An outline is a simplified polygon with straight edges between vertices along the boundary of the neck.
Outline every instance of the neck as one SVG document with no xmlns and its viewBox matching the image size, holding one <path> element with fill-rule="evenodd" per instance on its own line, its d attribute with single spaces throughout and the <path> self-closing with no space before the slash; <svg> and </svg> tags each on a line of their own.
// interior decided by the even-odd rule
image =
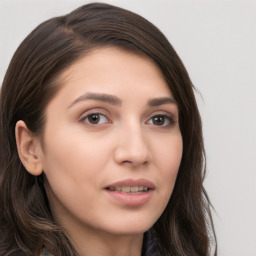
<svg viewBox="0 0 256 256">
<path fill-rule="evenodd" d="M 72 241 L 77 251 L 79 256 L 140 256 L 141 254 L 143 238 L 143 234 L 118 235 L 108 234 L 98 230 L 96 234 L 91 232 L 87 233 L 82 231 L 72 235 Z"/>
</svg>

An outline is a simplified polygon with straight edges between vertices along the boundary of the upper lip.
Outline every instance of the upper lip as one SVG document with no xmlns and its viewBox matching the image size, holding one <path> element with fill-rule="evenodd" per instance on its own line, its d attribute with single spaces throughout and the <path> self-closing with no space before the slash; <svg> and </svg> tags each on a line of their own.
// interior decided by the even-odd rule
<svg viewBox="0 0 256 256">
<path fill-rule="evenodd" d="M 155 187 L 156 187 L 154 183 L 146 179 L 142 178 L 140 179 L 128 179 L 117 181 L 113 183 L 106 186 L 106 188 L 112 187 L 116 187 L 131 186 L 129 187 L 141 186 L 146 187 L 150 189 L 155 189 Z"/>
</svg>

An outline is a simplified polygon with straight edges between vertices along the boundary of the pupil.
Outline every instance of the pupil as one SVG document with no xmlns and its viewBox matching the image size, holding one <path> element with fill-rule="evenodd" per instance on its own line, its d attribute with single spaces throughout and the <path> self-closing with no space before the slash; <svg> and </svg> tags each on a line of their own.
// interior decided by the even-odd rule
<svg viewBox="0 0 256 256">
<path fill-rule="evenodd" d="M 92 114 L 92 115 L 88 117 L 88 118 L 91 123 L 96 124 L 99 122 L 99 115 L 97 114 Z"/>
<path fill-rule="evenodd" d="M 158 116 L 153 118 L 153 123 L 156 125 L 163 125 L 164 123 L 164 117 Z"/>
</svg>

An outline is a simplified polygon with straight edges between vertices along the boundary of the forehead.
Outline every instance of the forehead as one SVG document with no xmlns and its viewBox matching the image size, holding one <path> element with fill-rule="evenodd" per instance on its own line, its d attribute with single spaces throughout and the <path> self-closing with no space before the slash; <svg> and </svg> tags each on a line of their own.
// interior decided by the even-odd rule
<svg viewBox="0 0 256 256">
<path fill-rule="evenodd" d="M 163 88 L 166 93 L 171 93 L 169 88 L 160 69 L 152 59 L 141 52 L 128 49 L 127 50 L 117 47 L 101 47 L 93 50 L 82 57 L 74 63 L 61 74 L 58 80 L 62 87 L 68 84 L 76 85 L 80 81 L 85 84 L 93 86 L 95 90 L 99 84 L 104 84 L 101 89 L 107 88 L 107 84 L 109 86 L 114 83 L 120 83 L 120 89 L 125 89 L 125 85 L 129 85 L 129 87 L 135 87 L 142 83 L 148 82 L 147 89 L 152 89 L 154 83 L 157 84 L 157 88 L 160 92 Z"/>
</svg>

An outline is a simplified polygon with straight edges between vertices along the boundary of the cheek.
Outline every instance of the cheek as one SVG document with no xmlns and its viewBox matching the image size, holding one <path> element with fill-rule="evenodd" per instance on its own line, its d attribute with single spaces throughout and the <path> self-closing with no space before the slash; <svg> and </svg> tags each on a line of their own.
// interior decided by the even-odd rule
<svg viewBox="0 0 256 256">
<path fill-rule="evenodd" d="M 100 187 L 102 180 L 102 173 L 105 167 L 111 159 L 111 152 L 110 147 L 107 147 L 109 139 L 105 140 L 101 137 L 91 134 L 86 134 L 81 126 L 68 126 L 68 128 L 55 127 L 55 129 L 51 128 L 46 131 L 45 142 L 46 148 L 43 161 L 43 165 L 44 171 L 51 188 L 52 188 L 53 192 L 59 196 L 69 198 L 72 202 L 73 200 L 72 196 L 78 196 L 74 194 L 87 194 L 95 188 Z M 58 135 L 48 131 L 55 131 L 58 130 Z M 64 124 L 62 127 L 66 127 Z"/>
<path fill-rule="evenodd" d="M 46 138 L 46 146 L 47 144 L 46 152 L 44 160 L 45 171 L 50 170 L 56 174 L 59 172 L 63 175 L 68 175 L 73 176 L 74 179 L 79 176 L 83 174 L 86 175 L 90 175 L 90 172 L 95 175 L 95 170 L 97 170 L 97 166 L 101 165 L 102 163 L 107 157 L 104 158 L 104 153 L 102 150 L 102 144 L 94 140 L 92 144 L 92 139 L 90 136 L 86 136 L 79 131 L 70 130 L 64 130 L 58 129 L 59 133 L 57 135 L 49 134 Z M 99 153 L 101 153 L 101 158 L 99 158 Z M 85 167 L 87 171 L 85 173 Z M 94 172 L 92 171 L 94 168 Z"/>
<path fill-rule="evenodd" d="M 182 156 L 183 148 L 182 138 L 181 135 L 179 135 L 169 140 L 163 141 L 162 145 L 160 145 L 156 148 L 158 153 L 156 154 L 157 156 L 157 160 L 158 168 L 160 171 L 160 177 L 161 175 L 163 189 L 162 190 L 162 196 L 169 199 L 170 196 L 174 187 L 180 164 Z"/>
<path fill-rule="evenodd" d="M 46 152 L 44 156 L 43 166 L 46 177 L 49 184 L 48 191 L 48 196 L 53 210 L 59 217 L 64 213 L 58 213 L 63 206 L 72 211 L 75 216 L 81 207 L 81 201 L 86 205 L 91 205 L 91 200 L 95 195 L 95 188 L 98 188 L 100 183 L 99 175 L 101 171 L 106 163 L 105 159 L 109 159 L 101 150 L 100 145 L 96 143 L 92 146 L 89 138 L 83 138 L 79 133 L 69 136 L 68 133 L 60 133 L 55 136 L 51 136 L 52 140 L 46 140 L 46 146 L 47 144 Z M 100 152 L 101 156 L 99 159 L 99 153 Z"/>
<path fill-rule="evenodd" d="M 161 143 L 155 143 L 154 147 L 155 153 L 156 158 L 158 162 L 162 169 L 167 171 L 167 173 L 172 173 L 171 169 L 172 170 L 174 171 L 178 169 L 181 161 L 183 149 L 183 145 L 181 133 L 177 133 L 175 136 L 171 136 L 161 140 Z"/>
</svg>

